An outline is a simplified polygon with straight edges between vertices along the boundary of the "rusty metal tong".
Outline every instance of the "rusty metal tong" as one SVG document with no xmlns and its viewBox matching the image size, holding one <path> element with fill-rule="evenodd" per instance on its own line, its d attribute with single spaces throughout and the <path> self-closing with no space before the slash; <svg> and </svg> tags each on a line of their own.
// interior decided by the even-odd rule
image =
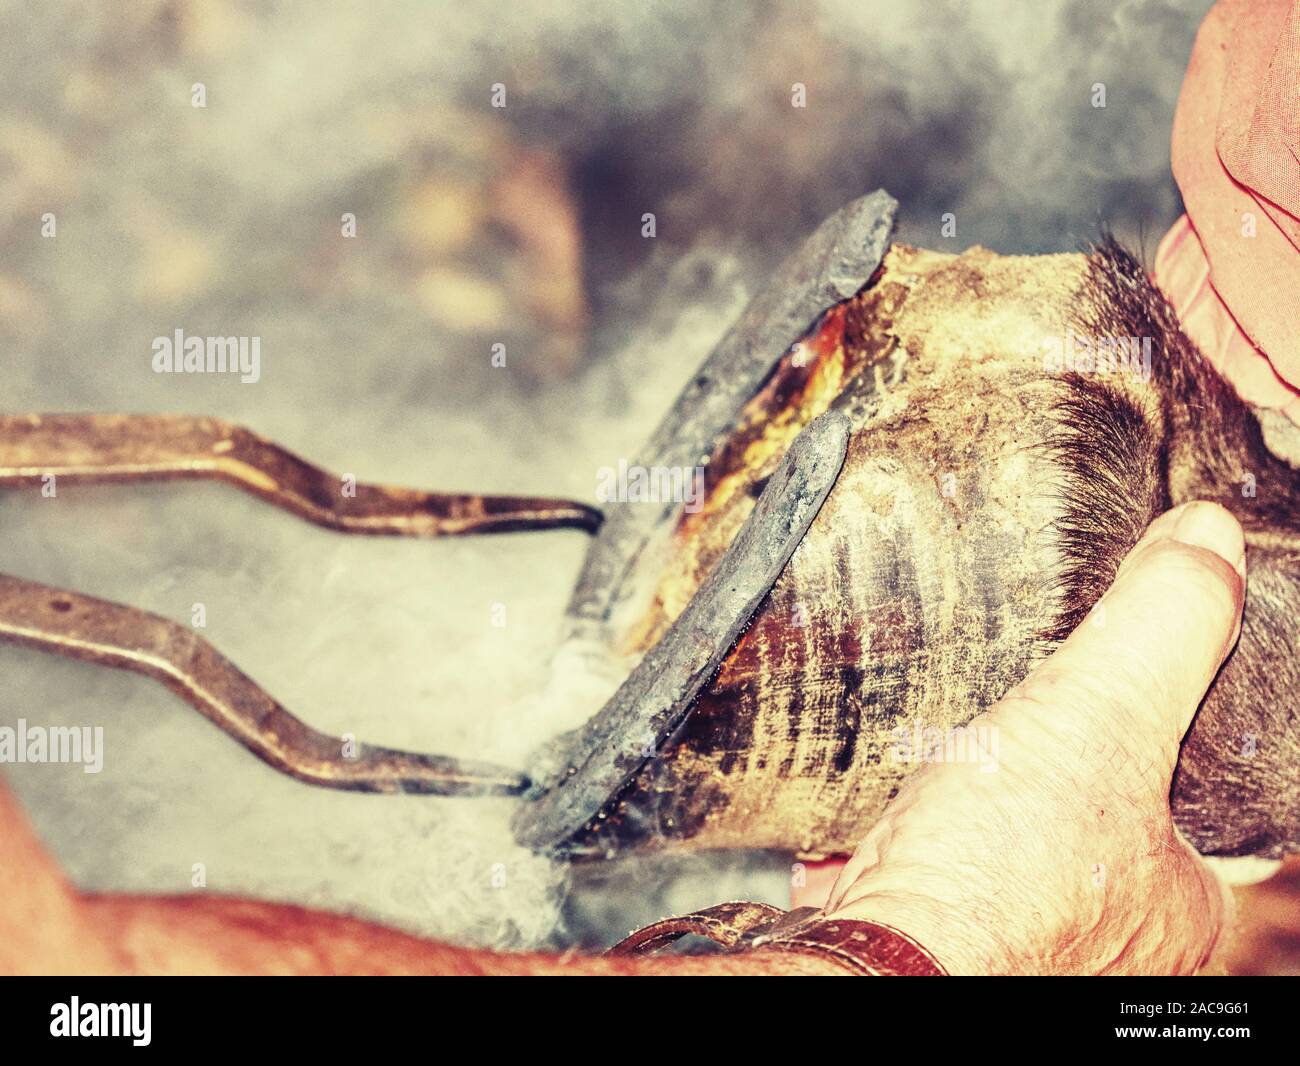
<svg viewBox="0 0 1300 1066">
<path fill-rule="evenodd" d="M 537 849 L 561 848 L 675 734 L 803 538 L 839 474 L 849 442 L 848 420 L 828 411 L 804 428 L 765 487 L 751 515 L 685 609 L 599 712 L 580 729 L 556 739 L 534 758 L 533 775 L 490 764 L 363 745 L 354 747 L 305 725 L 191 629 L 134 608 L 0 574 L 0 640 L 143 674 L 164 683 L 259 758 L 281 772 L 318 786 L 369 792 L 444 795 L 528 795 L 513 823 L 518 840 Z M 650 541 L 678 517 L 674 506 L 612 505 L 607 516 L 583 503 L 558 499 L 432 493 L 363 483 L 344 495 L 339 478 L 244 428 L 211 417 L 69 414 L 0 416 L 0 487 L 31 487 L 49 478 L 72 483 L 194 479 L 222 480 L 310 521 L 339 532 L 424 537 L 565 528 L 597 533 L 569 605 L 574 632 L 599 633 L 609 617 L 621 585 Z M 827 219 L 772 277 L 694 375 L 646 447 L 645 465 L 680 466 L 691 456 L 714 454 L 775 365 L 825 309 L 857 293 L 876 270 L 889 243 L 897 204 L 880 190 L 855 201 Z"/>
<path fill-rule="evenodd" d="M 0 416 L 0 486 L 39 485 L 52 475 L 57 483 L 128 482 L 174 479 L 223 480 L 319 525 L 341 532 L 424 537 L 561 528 L 595 531 L 601 523 L 600 512 L 581 503 L 555 499 L 432 493 L 359 483 L 345 496 L 341 479 L 245 429 L 210 417 L 91 415 Z M 294 716 L 195 632 L 158 615 L 0 573 L 0 639 L 104 665 L 138 672 L 162 682 L 258 757 L 276 769 L 312 784 L 357 791 L 443 795 L 519 794 L 528 787 L 525 775 L 489 764 L 363 745 L 346 747 L 343 740 L 316 731 Z"/>
</svg>

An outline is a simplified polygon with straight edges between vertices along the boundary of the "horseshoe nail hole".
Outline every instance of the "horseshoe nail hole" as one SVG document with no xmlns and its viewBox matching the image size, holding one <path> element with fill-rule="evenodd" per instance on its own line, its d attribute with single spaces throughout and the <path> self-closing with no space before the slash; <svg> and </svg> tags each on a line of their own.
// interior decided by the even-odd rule
<svg viewBox="0 0 1300 1066">
<path fill-rule="evenodd" d="M 49 606 L 54 610 L 61 613 L 65 613 L 71 610 L 73 605 L 71 601 L 66 599 L 55 599 L 50 601 Z"/>
</svg>

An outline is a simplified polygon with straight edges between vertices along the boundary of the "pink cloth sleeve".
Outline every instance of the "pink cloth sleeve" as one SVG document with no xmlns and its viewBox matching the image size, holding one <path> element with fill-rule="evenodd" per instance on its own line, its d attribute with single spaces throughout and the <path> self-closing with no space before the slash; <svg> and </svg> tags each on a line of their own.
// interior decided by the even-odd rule
<svg viewBox="0 0 1300 1066">
<path fill-rule="evenodd" d="M 1187 210 L 1161 242 L 1155 265 L 1155 279 L 1174 304 L 1189 335 L 1250 403 L 1282 409 L 1300 424 L 1300 204 L 1300 0 L 1223 0 L 1210 11 L 1198 34 L 1177 107 L 1172 142 L 1173 171 Z"/>
</svg>

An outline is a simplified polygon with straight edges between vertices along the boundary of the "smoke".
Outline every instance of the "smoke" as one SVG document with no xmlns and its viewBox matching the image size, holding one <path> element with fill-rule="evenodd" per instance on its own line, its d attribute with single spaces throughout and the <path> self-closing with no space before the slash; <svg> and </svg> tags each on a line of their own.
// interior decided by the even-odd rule
<svg viewBox="0 0 1300 1066">
<path fill-rule="evenodd" d="M 0 383 L 4 411 L 210 412 L 250 426 L 332 470 L 369 480 L 436 488 L 594 497 L 596 470 L 632 458 L 679 388 L 773 264 L 830 211 L 880 185 L 902 200 L 902 240 L 953 251 L 978 242 L 1005 253 L 1068 250 L 1106 221 L 1123 237 L 1157 236 L 1180 209 L 1168 171 L 1168 133 L 1179 82 L 1205 2 L 755 3 L 444 3 L 33 3 L 0 3 Z M 538 702 L 584 544 L 579 533 L 555 533 L 435 542 L 348 538 L 317 529 L 216 485 L 0 493 L 4 571 L 139 606 L 187 624 L 203 603 L 209 639 L 293 711 L 319 728 L 380 743 L 521 764 L 530 748 L 584 718 L 592 706 Z M 700 859 L 576 873 L 515 847 L 506 828 L 511 802 L 353 796 L 312 789 L 275 775 L 150 681 L 0 646 L 0 720 L 105 728 L 104 772 L 92 776 L 66 765 L 6 768 L 38 829 L 77 883 L 92 890 L 247 893 L 361 913 L 430 934 L 499 946 L 603 942 L 665 909 L 704 905 L 730 894 L 783 901 L 789 857 Z M 261 379 L 153 373 L 150 342 L 180 328 L 190 335 L 260 337 Z"/>
</svg>

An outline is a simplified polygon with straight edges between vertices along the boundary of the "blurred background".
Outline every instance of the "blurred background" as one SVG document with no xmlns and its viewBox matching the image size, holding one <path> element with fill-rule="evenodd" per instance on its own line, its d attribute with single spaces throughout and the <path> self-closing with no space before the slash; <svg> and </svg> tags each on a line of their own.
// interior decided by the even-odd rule
<svg viewBox="0 0 1300 1066">
<path fill-rule="evenodd" d="M 594 497 L 596 469 L 630 457 L 764 276 L 823 216 L 879 185 L 902 201 L 900 239 L 953 252 L 980 243 L 1003 253 L 1072 250 L 1105 223 L 1148 255 L 1180 209 L 1167 154 L 1174 102 L 1205 0 L 1058 0 L 585 3 L 250 0 L 0 1 L 0 393 L 5 411 L 203 412 L 241 422 L 340 474 L 421 487 Z M 5 571 L 147 608 L 184 623 L 204 603 L 208 638 L 292 710 L 318 727 L 380 743 L 521 763 L 531 748 L 592 710 L 536 703 L 585 541 L 579 533 L 553 533 L 426 543 L 333 536 L 216 485 L 0 493 Z M 506 827 L 510 802 L 350 796 L 310 789 L 271 773 L 152 682 L 0 646 L 0 718 L 106 727 L 105 770 L 96 776 L 65 765 L 6 768 L 38 828 L 79 885 L 96 890 L 189 891 L 199 863 L 210 889 L 333 907 L 463 942 L 510 947 L 604 943 L 661 914 L 741 895 L 785 903 L 791 857 L 742 855 L 621 862 L 574 872 L 514 847 Z M 151 341 L 179 328 L 188 334 L 261 337 L 261 377 L 154 374 Z"/>
</svg>

